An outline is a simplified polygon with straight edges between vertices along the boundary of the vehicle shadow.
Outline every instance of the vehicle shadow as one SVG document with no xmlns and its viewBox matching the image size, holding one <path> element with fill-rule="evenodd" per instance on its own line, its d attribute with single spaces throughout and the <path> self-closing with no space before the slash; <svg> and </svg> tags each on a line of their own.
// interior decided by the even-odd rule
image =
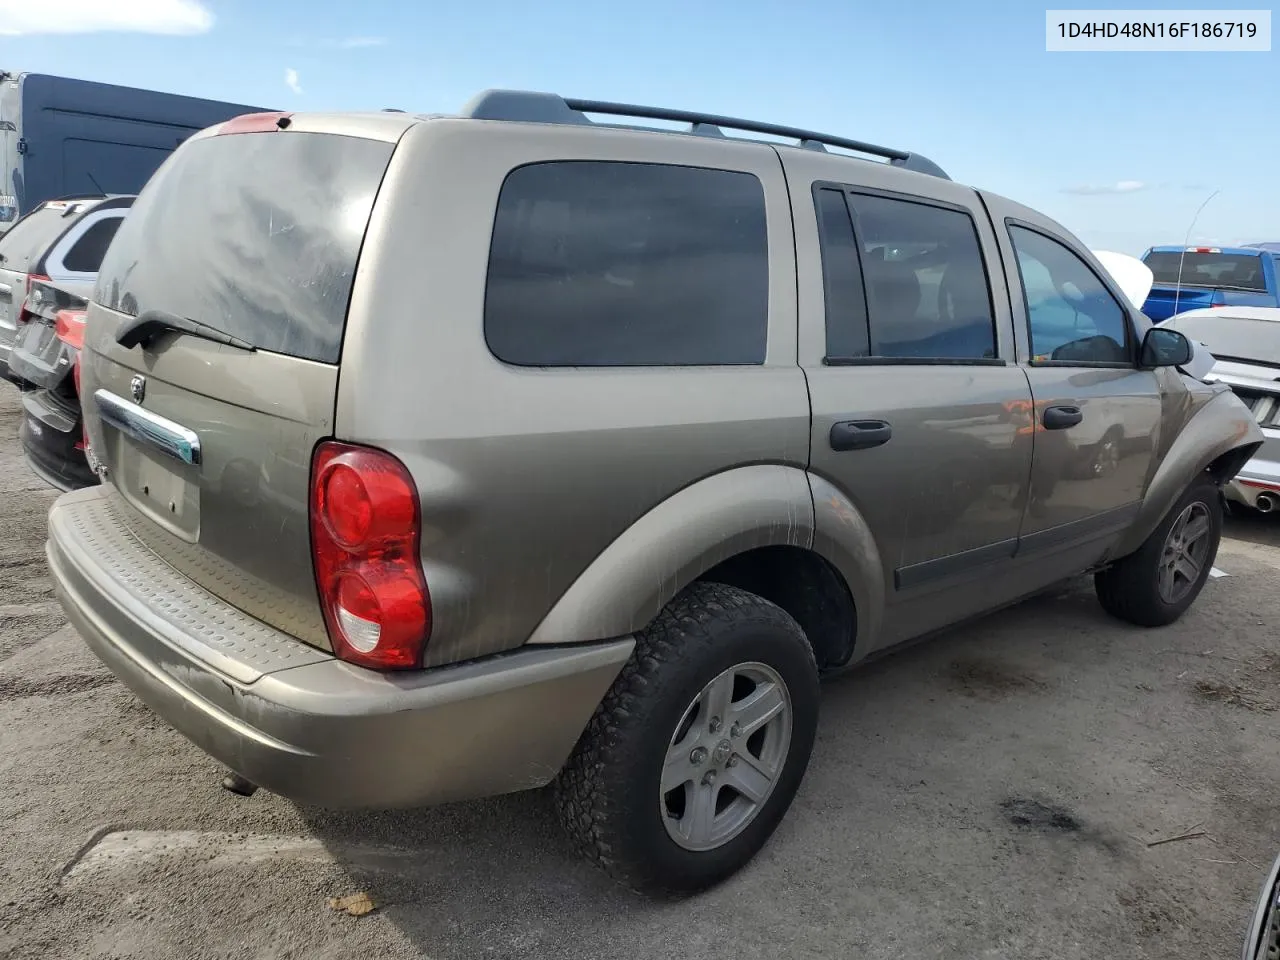
<svg viewBox="0 0 1280 960">
<path fill-rule="evenodd" d="M 1280 548 L 1280 514 L 1264 515 L 1252 510 L 1236 507 L 1229 512 L 1224 524 L 1224 537 L 1264 546 Z"/>
</svg>

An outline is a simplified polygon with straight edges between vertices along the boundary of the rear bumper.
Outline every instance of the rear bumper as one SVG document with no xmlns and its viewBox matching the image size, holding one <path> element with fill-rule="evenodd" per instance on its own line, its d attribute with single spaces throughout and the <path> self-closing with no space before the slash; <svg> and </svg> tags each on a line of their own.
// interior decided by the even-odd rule
<svg viewBox="0 0 1280 960">
<path fill-rule="evenodd" d="M 83 435 L 78 411 L 68 411 L 49 401 L 44 391 L 25 393 L 22 398 L 24 417 L 19 433 L 25 455 L 31 468 L 46 482 L 64 492 L 96 484 L 99 480 L 90 467 L 83 451 L 76 446 Z"/>
<path fill-rule="evenodd" d="M 1265 493 L 1270 495 L 1280 507 L 1280 429 L 1262 428 L 1266 438 L 1263 444 L 1226 487 L 1226 495 L 1229 500 L 1257 509 L 1259 505 L 1259 496 Z"/>
<path fill-rule="evenodd" d="M 540 787 L 556 776 L 592 714 L 634 647 L 631 639 L 578 647 L 526 649 L 470 663 L 405 674 L 383 674 L 350 666 L 245 616 L 169 568 L 132 537 L 112 506 L 109 486 L 63 495 L 51 509 L 47 553 L 56 588 L 68 617 L 95 654 L 152 709 L 205 752 L 252 782 L 297 801 L 327 807 L 399 807 L 418 806 Z"/>
</svg>

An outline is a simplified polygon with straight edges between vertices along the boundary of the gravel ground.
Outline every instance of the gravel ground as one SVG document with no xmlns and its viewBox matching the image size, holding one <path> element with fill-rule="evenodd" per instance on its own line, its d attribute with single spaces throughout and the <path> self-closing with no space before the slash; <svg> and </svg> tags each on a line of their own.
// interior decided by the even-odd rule
<svg viewBox="0 0 1280 960">
<path fill-rule="evenodd" d="M 53 494 L 27 471 L 18 449 L 16 393 L 4 386 L 0 398 L 0 560 L 0 781 L 7 827 L 0 836 L 0 958 L 478 958 L 835 958 L 1236 957 L 1258 885 L 1280 845 L 1276 726 L 1280 665 L 1273 624 L 1280 620 L 1280 520 L 1232 520 L 1218 563 L 1230 576 L 1210 583 L 1192 613 L 1170 629 L 1143 632 L 1105 619 L 1085 583 L 1067 587 L 872 665 L 825 689 L 821 731 L 805 784 L 788 818 L 757 861 L 729 884 L 687 903 L 658 905 L 622 893 L 574 858 L 557 833 L 545 795 L 531 794 L 413 813 L 338 814 L 298 807 L 271 795 L 239 799 L 217 789 L 222 770 L 153 717 L 110 677 L 64 625 L 43 566 L 44 515 Z M 329 908 L 328 899 L 364 892 L 379 908 L 359 918 Z"/>
</svg>

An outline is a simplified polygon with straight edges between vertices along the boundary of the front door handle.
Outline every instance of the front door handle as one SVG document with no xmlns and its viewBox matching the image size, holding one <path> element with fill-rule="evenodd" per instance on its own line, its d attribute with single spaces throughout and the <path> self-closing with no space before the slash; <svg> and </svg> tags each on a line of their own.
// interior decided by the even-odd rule
<svg viewBox="0 0 1280 960">
<path fill-rule="evenodd" d="M 1042 425 L 1047 430 L 1067 429 L 1081 423 L 1083 419 L 1083 413 L 1078 406 L 1068 405 L 1046 407 L 1042 414 Z"/>
<path fill-rule="evenodd" d="M 892 430 L 890 423 L 880 420 L 848 420 L 834 423 L 830 429 L 829 440 L 832 450 L 839 451 L 866 449 L 881 445 L 891 440 Z"/>
</svg>

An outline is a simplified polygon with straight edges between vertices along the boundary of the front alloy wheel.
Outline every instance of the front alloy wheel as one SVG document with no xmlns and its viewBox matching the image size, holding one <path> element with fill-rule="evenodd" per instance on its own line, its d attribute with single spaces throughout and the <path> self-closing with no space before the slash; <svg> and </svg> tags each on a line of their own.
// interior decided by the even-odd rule
<svg viewBox="0 0 1280 960">
<path fill-rule="evenodd" d="M 1212 545 L 1212 524 L 1208 507 L 1202 501 L 1193 501 L 1183 509 L 1170 529 L 1164 545 L 1159 573 L 1158 588 L 1162 600 L 1169 605 L 1178 604 L 1198 585 Z"/>
</svg>

